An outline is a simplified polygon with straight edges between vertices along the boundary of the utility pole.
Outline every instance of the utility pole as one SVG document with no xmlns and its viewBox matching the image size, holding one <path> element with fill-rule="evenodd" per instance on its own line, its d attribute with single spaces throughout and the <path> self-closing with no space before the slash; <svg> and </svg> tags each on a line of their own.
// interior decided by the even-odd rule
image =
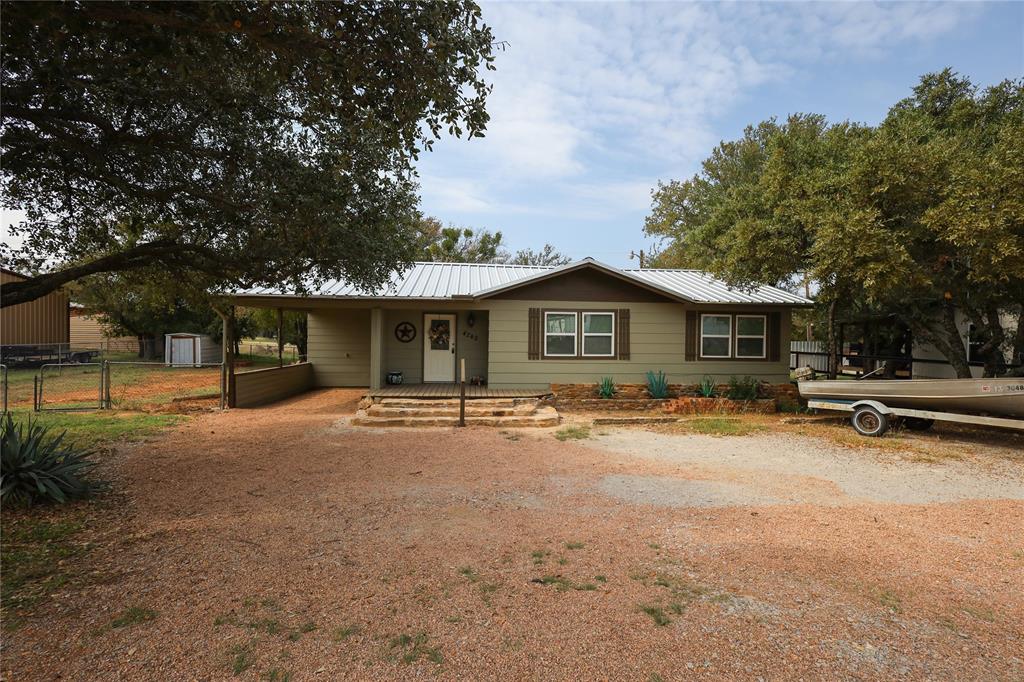
<svg viewBox="0 0 1024 682">
<path fill-rule="evenodd" d="M 645 269 L 645 252 L 641 249 L 638 253 L 632 250 L 629 257 L 631 260 L 635 258 L 639 259 L 639 265 L 640 269 Z"/>
</svg>

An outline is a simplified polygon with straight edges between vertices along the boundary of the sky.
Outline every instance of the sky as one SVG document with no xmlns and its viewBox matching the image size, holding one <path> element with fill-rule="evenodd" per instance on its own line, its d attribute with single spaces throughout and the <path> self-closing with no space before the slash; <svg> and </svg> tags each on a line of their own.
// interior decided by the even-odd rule
<svg viewBox="0 0 1024 682">
<path fill-rule="evenodd" d="M 1024 76 L 1024 2 L 897 3 L 845 2 L 821 3 L 770 3 L 590 2 L 552 3 L 483 3 L 483 16 L 505 48 L 497 52 L 496 71 L 486 74 L 493 87 L 487 108 L 491 118 L 485 139 L 442 138 L 419 162 L 422 210 L 446 223 L 500 231 L 511 250 L 550 244 L 575 259 L 589 256 L 616 266 L 637 265 L 628 254 L 655 245 L 642 232 L 657 182 L 691 177 L 720 140 L 738 138 L 746 125 L 796 112 L 824 114 L 831 119 L 878 123 L 894 103 L 908 94 L 921 75 L 949 66 L 982 86 Z M 20 214 L 2 213 L 0 226 L 20 220 Z"/>
<path fill-rule="evenodd" d="M 483 3 L 483 17 L 506 48 L 498 52 L 487 109 L 491 117 L 485 139 L 442 139 L 419 163 L 423 211 L 449 224 L 501 231 L 510 249 L 537 248 L 548 242 L 575 259 L 590 256 L 615 266 L 628 266 L 630 250 L 650 249 L 654 242 L 643 235 L 643 223 L 651 204 L 651 192 L 659 181 L 689 178 L 721 140 L 738 138 L 746 125 L 798 112 L 823 114 L 835 121 L 879 122 L 894 103 L 908 95 L 922 74 L 950 67 L 982 86 L 1024 76 L 1024 3 L 675 3 L 514 3 Z"/>
</svg>

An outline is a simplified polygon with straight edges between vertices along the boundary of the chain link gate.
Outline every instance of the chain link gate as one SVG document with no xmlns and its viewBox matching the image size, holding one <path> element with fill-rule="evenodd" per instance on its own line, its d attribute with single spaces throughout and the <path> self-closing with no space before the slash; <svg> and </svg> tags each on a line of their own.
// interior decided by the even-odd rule
<svg viewBox="0 0 1024 682">
<path fill-rule="evenodd" d="M 39 369 L 36 392 L 36 410 L 82 410 L 101 409 L 103 405 L 104 383 L 104 369 L 102 363 L 80 363 L 78 364 L 44 364 Z"/>
<path fill-rule="evenodd" d="M 148 411 L 186 408 L 222 408 L 224 404 L 223 363 L 171 365 L 159 362 L 109 361 L 104 363 L 105 371 L 103 406 L 109 409 L 144 410 Z"/>
</svg>

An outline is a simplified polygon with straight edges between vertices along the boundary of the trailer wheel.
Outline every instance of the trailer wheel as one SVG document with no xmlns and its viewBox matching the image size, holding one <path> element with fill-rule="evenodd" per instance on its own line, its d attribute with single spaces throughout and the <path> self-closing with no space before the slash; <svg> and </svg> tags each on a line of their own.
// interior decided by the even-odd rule
<svg viewBox="0 0 1024 682">
<path fill-rule="evenodd" d="M 854 413 L 851 419 L 852 425 L 859 434 L 866 436 L 875 437 L 883 435 L 889 429 L 889 419 L 887 415 L 883 414 L 871 406 L 865 405 L 857 408 Z"/>
<path fill-rule="evenodd" d="M 934 419 L 929 419 L 917 417 L 908 417 L 904 420 L 904 424 L 907 429 L 913 431 L 925 431 L 931 428 L 934 423 Z"/>
</svg>

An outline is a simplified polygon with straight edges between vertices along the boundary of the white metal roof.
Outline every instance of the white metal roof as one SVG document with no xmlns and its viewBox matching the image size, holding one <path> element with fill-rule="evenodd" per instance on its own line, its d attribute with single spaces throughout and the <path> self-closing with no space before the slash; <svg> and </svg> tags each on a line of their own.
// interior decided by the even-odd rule
<svg viewBox="0 0 1024 682">
<path fill-rule="evenodd" d="M 424 299 L 433 300 L 486 295 L 538 279 L 545 279 L 565 270 L 573 270 L 588 266 L 603 270 L 672 296 L 699 303 L 733 303 L 810 305 L 810 300 L 775 287 L 762 286 L 750 291 L 735 289 L 705 273 L 690 270 L 619 269 L 588 259 L 562 266 L 531 266 L 496 264 L 417 262 L 401 274 L 393 273 L 388 283 L 376 290 L 364 291 L 344 281 L 330 280 L 311 290 L 308 297 L 363 299 Z M 233 292 L 238 297 L 300 296 L 294 292 L 274 287 L 254 287 Z"/>
</svg>

